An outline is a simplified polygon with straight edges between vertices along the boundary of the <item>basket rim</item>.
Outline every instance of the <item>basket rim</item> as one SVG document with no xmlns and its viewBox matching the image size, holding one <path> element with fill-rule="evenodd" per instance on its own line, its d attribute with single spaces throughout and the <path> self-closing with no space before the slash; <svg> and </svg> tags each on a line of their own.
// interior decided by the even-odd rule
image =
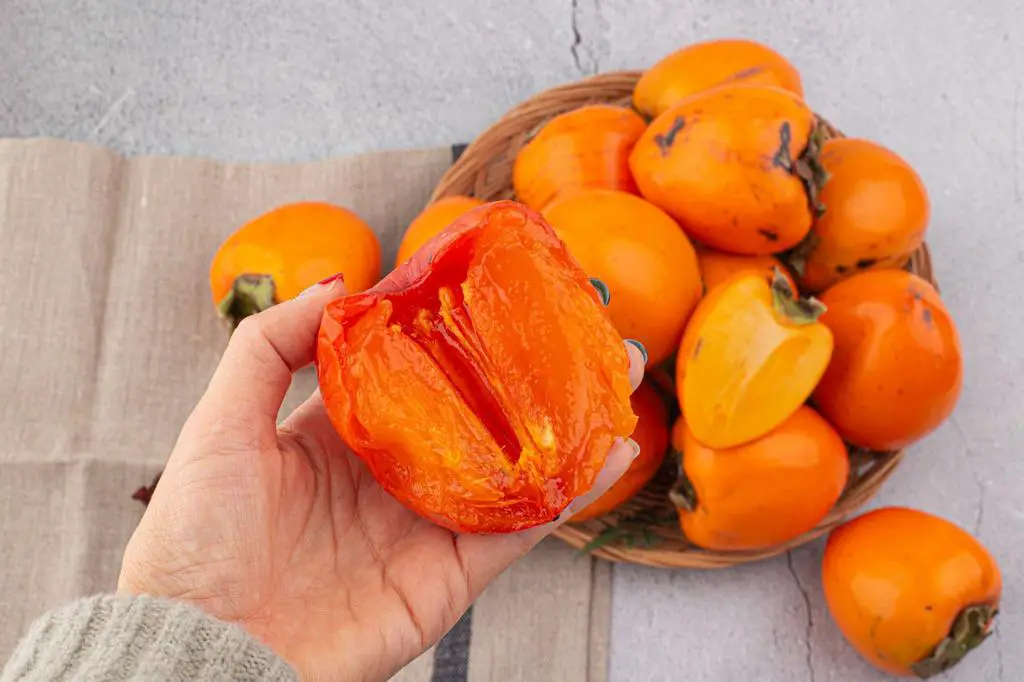
<svg viewBox="0 0 1024 682">
<path fill-rule="evenodd" d="M 467 145 L 461 156 L 445 172 L 430 196 L 429 204 L 448 195 L 465 194 L 487 200 L 510 197 L 511 183 L 493 182 L 488 175 L 489 167 L 509 154 L 533 130 L 554 116 L 591 103 L 628 103 L 632 90 L 644 71 L 626 70 L 603 73 L 543 90 L 514 106 Z M 686 544 L 674 549 L 631 547 L 608 544 L 589 550 L 590 555 L 606 560 L 660 568 L 687 568 L 706 569 L 721 568 L 763 560 L 783 553 L 821 537 L 846 520 L 873 498 L 903 460 L 905 451 L 875 453 L 867 472 L 862 479 L 858 474 L 823 520 L 813 529 L 784 543 L 753 551 L 725 551 L 707 550 Z M 552 534 L 581 551 L 599 535 L 599 528 L 609 526 L 617 514 L 612 513 L 580 524 L 565 523 Z M 930 252 L 926 243 L 909 260 L 908 268 L 938 288 L 933 275 Z M 842 133 L 818 116 L 830 136 L 843 137 Z M 610 90 L 615 96 L 599 95 Z M 677 522 L 674 531 L 682 537 Z M 651 526 L 667 530 L 669 526 Z"/>
</svg>

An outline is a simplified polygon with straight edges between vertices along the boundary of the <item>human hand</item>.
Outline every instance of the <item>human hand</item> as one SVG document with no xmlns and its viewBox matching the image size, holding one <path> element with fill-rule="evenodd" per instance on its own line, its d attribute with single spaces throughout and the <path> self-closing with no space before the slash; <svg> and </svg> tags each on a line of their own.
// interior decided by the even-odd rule
<svg viewBox="0 0 1024 682">
<path fill-rule="evenodd" d="M 550 524 L 510 535 L 457 535 L 418 516 L 386 494 L 332 428 L 317 392 L 278 426 L 277 417 L 294 372 L 314 361 L 317 330 L 326 303 L 345 293 L 342 280 L 334 280 L 244 321 L 234 334 L 206 392 L 184 426 L 148 508 L 127 547 L 119 580 L 118 592 L 149 595 L 189 602 L 221 620 L 238 623 L 294 666 L 305 679 L 378 680 L 387 678 L 442 637 L 490 581 L 572 515 L 609 488 L 626 470 L 636 454 L 632 442 L 617 442 L 593 488 Z M 644 362 L 639 349 L 627 343 L 633 389 L 641 382 Z"/>
</svg>

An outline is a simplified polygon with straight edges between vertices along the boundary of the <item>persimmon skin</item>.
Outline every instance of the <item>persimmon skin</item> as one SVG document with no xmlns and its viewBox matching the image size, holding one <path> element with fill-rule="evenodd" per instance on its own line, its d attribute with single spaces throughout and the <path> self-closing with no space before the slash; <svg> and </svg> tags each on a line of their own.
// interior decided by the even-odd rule
<svg viewBox="0 0 1024 682">
<path fill-rule="evenodd" d="M 830 614 L 850 644 L 870 663 L 895 676 L 914 676 L 913 665 L 930 654 L 950 631 L 959 613 L 971 606 L 999 607 L 1003 583 L 998 565 L 989 552 L 968 533 L 948 521 L 921 511 L 889 506 L 869 512 L 836 528 L 828 538 L 822 565 L 822 583 Z"/>
<path fill-rule="evenodd" d="M 639 455 L 634 459 L 629 468 L 618 481 L 595 501 L 572 516 L 572 522 L 580 522 L 592 519 L 612 511 L 635 496 L 655 475 L 664 461 L 669 442 L 668 413 L 664 398 L 645 380 L 631 396 L 632 409 L 638 420 L 632 438 L 640 447 Z"/>
<path fill-rule="evenodd" d="M 213 259 L 210 270 L 211 295 L 215 305 L 219 304 L 230 292 L 237 278 L 242 275 L 270 275 L 274 281 L 276 302 L 288 301 L 318 281 L 342 272 L 348 290 L 353 293 L 365 290 L 374 284 L 380 276 L 380 244 L 372 229 L 353 212 L 342 207 L 320 202 L 302 202 L 280 206 L 247 223 L 234 232 L 219 248 Z"/>
<path fill-rule="evenodd" d="M 825 210 L 815 221 L 811 234 L 812 243 L 801 263 L 800 285 L 803 290 L 816 293 L 855 273 L 871 269 L 897 269 L 903 267 L 912 255 L 923 243 L 930 215 L 929 197 L 921 178 L 904 159 L 881 145 L 862 139 L 847 138 L 830 140 L 824 143 L 820 159 L 829 177 L 818 198 Z"/>
<path fill-rule="evenodd" d="M 421 247 L 433 237 L 445 229 L 467 212 L 486 203 L 478 198 L 461 195 L 456 195 L 439 199 L 425 207 L 421 213 L 411 222 L 404 235 L 397 251 L 395 268 L 407 260 Z"/>
<path fill-rule="evenodd" d="M 669 357 L 676 350 L 685 325 L 702 294 L 699 266 L 693 246 L 674 220 L 664 212 L 637 196 L 617 191 L 590 189 L 569 193 L 555 200 L 542 213 L 589 276 L 602 280 L 609 288 L 611 295 L 608 312 L 620 335 L 642 341 L 648 352 L 648 365 L 652 366 Z"/>
<path fill-rule="evenodd" d="M 779 259 L 774 256 L 742 256 L 704 248 L 698 248 L 697 255 L 702 280 L 707 291 L 728 280 L 738 273 L 747 271 L 760 272 L 769 283 L 774 277 L 776 272 L 781 272 L 790 285 L 794 292 L 798 291 L 797 285 L 787 269 Z"/>
<path fill-rule="evenodd" d="M 637 423 L 629 402 L 628 355 L 589 280 L 541 216 L 515 202 L 497 202 L 472 210 L 439 234 L 370 291 L 336 300 L 325 309 L 318 340 L 318 377 L 324 404 L 332 424 L 385 490 L 414 511 L 456 532 L 512 532 L 550 522 L 575 498 L 589 490 L 615 440 L 630 435 Z"/>
<path fill-rule="evenodd" d="M 811 229 L 813 211 L 805 184 L 795 169 L 808 147 L 816 123 L 813 112 L 797 97 L 786 91 L 771 87 L 727 86 L 696 95 L 665 111 L 649 125 L 630 155 L 630 168 L 642 196 L 674 217 L 691 237 L 712 248 L 742 255 L 766 255 L 786 251 L 801 242 Z"/>
<path fill-rule="evenodd" d="M 644 73 L 634 89 L 633 98 L 634 108 L 652 119 L 690 97 L 719 86 L 741 84 L 779 87 L 802 99 L 803 93 L 801 78 L 796 68 L 780 54 L 767 46 L 750 40 L 738 39 L 720 39 L 692 44 L 682 48 L 665 57 Z"/>
<path fill-rule="evenodd" d="M 680 429 L 682 438 L 673 442 L 682 456 L 682 469 L 695 494 L 696 502 L 692 509 L 679 508 L 680 526 L 687 540 L 706 549 L 725 551 L 757 550 L 789 541 L 816 527 L 834 506 L 846 484 L 849 472 L 849 463 L 845 445 L 832 427 L 810 407 L 802 406 L 784 422 L 761 438 L 739 447 L 715 450 L 702 445 L 685 426 Z"/>
<path fill-rule="evenodd" d="M 679 401 L 688 426 L 700 441 L 711 448 L 720 449 L 734 447 L 761 437 L 783 422 L 806 401 L 826 369 L 833 346 L 832 334 L 820 321 L 795 319 L 776 306 L 773 289 L 758 272 L 741 272 L 711 290 L 700 302 L 685 330 L 677 355 L 676 382 Z"/>
<path fill-rule="evenodd" d="M 904 448 L 933 431 L 953 412 L 961 391 L 963 376 L 962 354 L 957 327 L 936 290 L 928 282 L 904 270 L 875 270 L 852 276 L 827 290 L 820 298 L 829 310 L 820 319 L 832 332 L 836 344 L 829 366 L 813 395 L 816 404 L 847 442 L 869 450 L 888 451 Z"/>
<path fill-rule="evenodd" d="M 513 186 L 517 199 L 535 210 L 542 210 L 558 195 L 567 191 L 585 188 L 611 189 L 636 194 L 637 188 L 629 169 L 629 153 L 647 125 L 637 113 L 624 107 L 598 104 L 585 106 L 552 118 L 517 154 L 513 167 Z"/>
</svg>

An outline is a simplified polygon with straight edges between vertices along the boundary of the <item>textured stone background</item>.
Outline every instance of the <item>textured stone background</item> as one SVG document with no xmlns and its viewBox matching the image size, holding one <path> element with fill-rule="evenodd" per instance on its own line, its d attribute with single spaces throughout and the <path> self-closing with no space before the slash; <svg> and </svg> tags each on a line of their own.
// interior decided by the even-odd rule
<svg viewBox="0 0 1024 682">
<path fill-rule="evenodd" d="M 946 300 L 960 324 L 966 352 L 966 388 L 954 420 L 917 447 L 886 488 L 878 502 L 908 504 L 943 515 L 977 533 L 1002 562 L 1006 585 L 1001 625 L 993 640 L 946 680 L 1017 680 L 1024 665 L 1024 650 L 1011 644 L 1024 634 L 1024 502 L 1024 422 L 1020 418 L 1024 396 L 1024 324 L 1017 293 L 1024 288 L 1019 108 L 1024 62 L 1024 5 L 997 0 L 877 0 L 859 3 L 822 0 L 452 0 L 436 2 L 349 0 L 140 3 L 134 0 L 4 0 L 0 5 L 0 136 L 51 136 L 91 141 L 133 154 L 196 154 L 228 159 L 302 160 L 375 149 L 435 145 L 468 140 L 512 105 L 541 89 L 599 71 L 643 67 L 682 43 L 715 36 L 742 35 L 763 39 L 790 57 L 803 72 L 808 100 L 849 134 L 871 137 L 896 149 L 918 168 L 931 191 L 934 217 L 930 235 Z M 626 567 L 616 569 L 610 675 L 615 680 L 795 680 L 855 682 L 882 679 L 844 645 L 823 604 L 818 573 L 820 543 L 761 565 L 716 573 L 663 572 Z"/>
</svg>

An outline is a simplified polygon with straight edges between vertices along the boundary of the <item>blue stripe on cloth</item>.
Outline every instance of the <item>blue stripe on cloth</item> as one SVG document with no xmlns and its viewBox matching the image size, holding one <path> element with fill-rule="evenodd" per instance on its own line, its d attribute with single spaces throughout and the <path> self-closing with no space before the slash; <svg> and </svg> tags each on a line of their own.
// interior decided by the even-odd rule
<svg viewBox="0 0 1024 682">
<path fill-rule="evenodd" d="M 468 664 L 472 625 L 472 607 L 470 607 L 453 627 L 435 647 L 431 682 L 466 682 L 468 675 Z"/>
</svg>

